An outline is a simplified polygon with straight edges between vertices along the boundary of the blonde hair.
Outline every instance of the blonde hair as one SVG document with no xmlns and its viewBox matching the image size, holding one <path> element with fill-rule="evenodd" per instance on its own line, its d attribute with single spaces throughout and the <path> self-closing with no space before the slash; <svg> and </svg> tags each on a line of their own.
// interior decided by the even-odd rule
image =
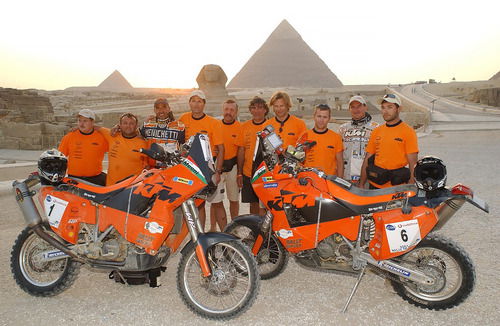
<svg viewBox="0 0 500 326">
<path fill-rule="evenodd" d="M 280 91 L 276 91 L 271 97 L 269 102 L 269 106 L 273 106 L 273 105 L 277 100 L 282 99 L 284 100 L 287 107 L 289 110 L 292 106 L 292 102 L 290 97 L 286 92 Z"/>
</svg>

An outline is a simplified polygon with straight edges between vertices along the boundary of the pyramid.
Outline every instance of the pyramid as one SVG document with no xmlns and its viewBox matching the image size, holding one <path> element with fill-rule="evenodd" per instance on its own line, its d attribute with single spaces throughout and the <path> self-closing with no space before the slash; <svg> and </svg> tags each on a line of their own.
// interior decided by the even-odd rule
<svg viewBox="0 0 500 326">
<path fill-rule="evenodd" d="M 116 90 L 120 91 L 125 90 L 130 90 L 134 88 L 131 85 L 123 76 L 118 70 L 115 70 L 111 75 L 107 77 L 104 81 L 100 83 L 98 87 L 99 89 L 110 90 Z"/>
<path fill-rule="evenodd" d="M 302 87 L 325 88 L 342 86 L 341 82 L 325 63 L 306 43 L 295 29 L 289 24 L 287 20 L 283 20 L 262 45 L 228 84 L 228 88 L 250 88 L 273 87 Z"/>
<path fill-rule="evenodd" d="M 493 76 L 488 80 L 500 80 L 500 71 L 498 72 Z"/>
</svg>

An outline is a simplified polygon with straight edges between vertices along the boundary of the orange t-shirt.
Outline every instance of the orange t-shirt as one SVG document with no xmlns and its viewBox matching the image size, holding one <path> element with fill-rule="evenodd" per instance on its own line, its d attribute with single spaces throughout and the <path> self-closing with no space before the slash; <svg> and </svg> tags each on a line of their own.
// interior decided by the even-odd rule
<svg viewBox="0 0 500 326">
<path fill-rule="evenodd" d="M 221 122 L 218 120 L 205 114 L 204 114 L 202 118 L 197 119 L 192 117 L 192 112 L 187 112 L 182 115 L 179 119 L 179 121 L 183 122 L 185 126 L 185 138 L 187 142 L 191 136 L 193 136 L 197 133 L 201 133 L 209 135 L 212 153 L 215 157 L 216 152 L 215 150 L 217 145 L 221 145 L 224 142 L 222 134 Z"/>
<path fill-rule="evenodd" d="M 244 147 L 244 157 L 243 174 L 248 177 L 252 177 L 252 170 L 253 158 L 256 144 L 257 136 L 257 132 L 262 131 L 268 124 L 266 120 L 259 124 L 254 123 L 253 120 L 249 120 L 241 124 L 241 131 L 237 140 L 236 144 L 240 147 Z"/>
<path fill-rule="evenodd" d="M 289 145 L 295 146 L 298 139 L 307 129 L 304 121 L 290 114 L 283 122 L 279 122 L 275 117 L 268 120 L 266 124 L 267 125 L 271 124 L 274 128 L 275 133 L 282 139 L 283 143 L 282 148 L 286 150 Z"/>
<path fill-rule="evenodd" d="M 386 169 L 397 169 L 408 165 L 407 154 L 419 153 L 417 135 L 413 128 L 402 121 L 401 121 L 395 125 L 389 126 L 386 124 L 380 126 L 373 130 L 366 148 L 366 152 L 375 155 L 375 159 L 374 162 L 376 166 Z M 377 187 L 387 187 L 392 186 L 390 182 L 381 186 L 367 180 L 373 185 Z"/>
<path fill-rule="evenodd" d="M 105 137 L 109 146 L 108 159 L 109 161 L 106 185 L 112 185 L 132 175 L 137 175 L 146 167 L 148 160 L 147 156 L 138 152 L 132 151 L 148 147 L 147 141 L 139 137 L 128 138 L 124 137 L 119 132 L 115 137 L 111 137 L 109 129 L 102 128 L 99 130 Z"/>
<path fill-rule="evenodd" d="M 236 143 L 237 139 L 241 132 L 241 124 L 239 121 L 235 121 L 232 123 L 228 124 L 221 120 L 222 125 L 222 129 L 224 149 L 224 160 L 227 160 L 235 158 L 237 156 L 238 146 Z"/>
<path fill-rule="evenodd" d="M 343 144 L 341 136 L 335 132 L 328 129 L 323 132 L 318 132 L 313 129 L 310 129 L 303 136 L 309 141 L 316 141 L 316 145 L 311 148 L 306 154 L 306 158 L 304 164 L 305 167 L 310 167 L 319 168 L 329 175 L 336 175 L 337 171 L 337 165 L 336 154 L 343 151 Z"/>
<path fill-rule="evenodd" d="M 84 134 L 79 130 L 75 130 L 65 135 L 62 139 L 58 149 L 68 157 L 68 174 L 79 177 L 89 177 L 99 175 L 102 171 L 102 162 L 104 155 L 108 150 L 108 144 L 103 135 L 95 130 L 89 134 Z"/>
</svg>

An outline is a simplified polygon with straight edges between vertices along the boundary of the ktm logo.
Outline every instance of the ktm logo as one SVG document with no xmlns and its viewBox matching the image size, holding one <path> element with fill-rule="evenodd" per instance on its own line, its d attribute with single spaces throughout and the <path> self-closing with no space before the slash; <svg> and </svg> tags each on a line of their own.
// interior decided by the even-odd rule
<svg viewBox="0 0 500 326">
<path fill-rule="evenodd" d="M 407 193 L 405 192 L 399 192 L 401 193 L 397 193 L 392 196 L 393 201 L 394 200 L 397 199 L 402 199 L 407 197 Z"/>
<path fill-rule="evenodd" d="M 160 182 L 161 183 L 149 184 L 141 184 L 134 190 L 134 194 L 142 196 L 146 198 L 151 198 L 155 195 L 157 195 L 157 198 L 162 201 L 167 201 L 171 203 L 178 199 L 181 195 L 175 192 L 171 192 L 172 188 L 164 185 Z"/>
</svg>

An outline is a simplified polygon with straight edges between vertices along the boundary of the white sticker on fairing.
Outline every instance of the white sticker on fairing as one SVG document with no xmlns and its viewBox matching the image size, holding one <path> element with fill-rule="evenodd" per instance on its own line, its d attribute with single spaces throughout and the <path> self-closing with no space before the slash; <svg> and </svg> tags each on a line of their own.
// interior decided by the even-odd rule
<svg viewBox="0 0 500 326">
<path fill-rule="evenodd" d="M 146 222 L 144 228 L 149 231 L 149 232 L 153 234 L 158 233 L 160 233 L 160 235 L 163 231 L 163 226 L 160 225 L 156 222 Z"/>
<path fill-rule="evenodd" d="M 47 195 L 44 200 L 44 209 L 50 225 L 54 227 L 58 228 L 62 217 L 68 204 L 68 202 L 56 197 L 51 195 Z"/>
<path fill-rule="evenodd" d="M 278 231 L 277 232 L 278 237 L 285 239 L 290 238 L 288 237 L 293 237 L 293 232 L 290 230 L 284 229 L 282 229 Z"/>
<path fill-rule="evenodd" d="M 416 245 L 421 241 L 420 228 L 417 220 L 410 220 L 408 221 L 399 222 L 395 223 L 385 224 L 385 230 L 387 237 L 391 253 L 406 251 L 409 248 Z"/>
</svg>

